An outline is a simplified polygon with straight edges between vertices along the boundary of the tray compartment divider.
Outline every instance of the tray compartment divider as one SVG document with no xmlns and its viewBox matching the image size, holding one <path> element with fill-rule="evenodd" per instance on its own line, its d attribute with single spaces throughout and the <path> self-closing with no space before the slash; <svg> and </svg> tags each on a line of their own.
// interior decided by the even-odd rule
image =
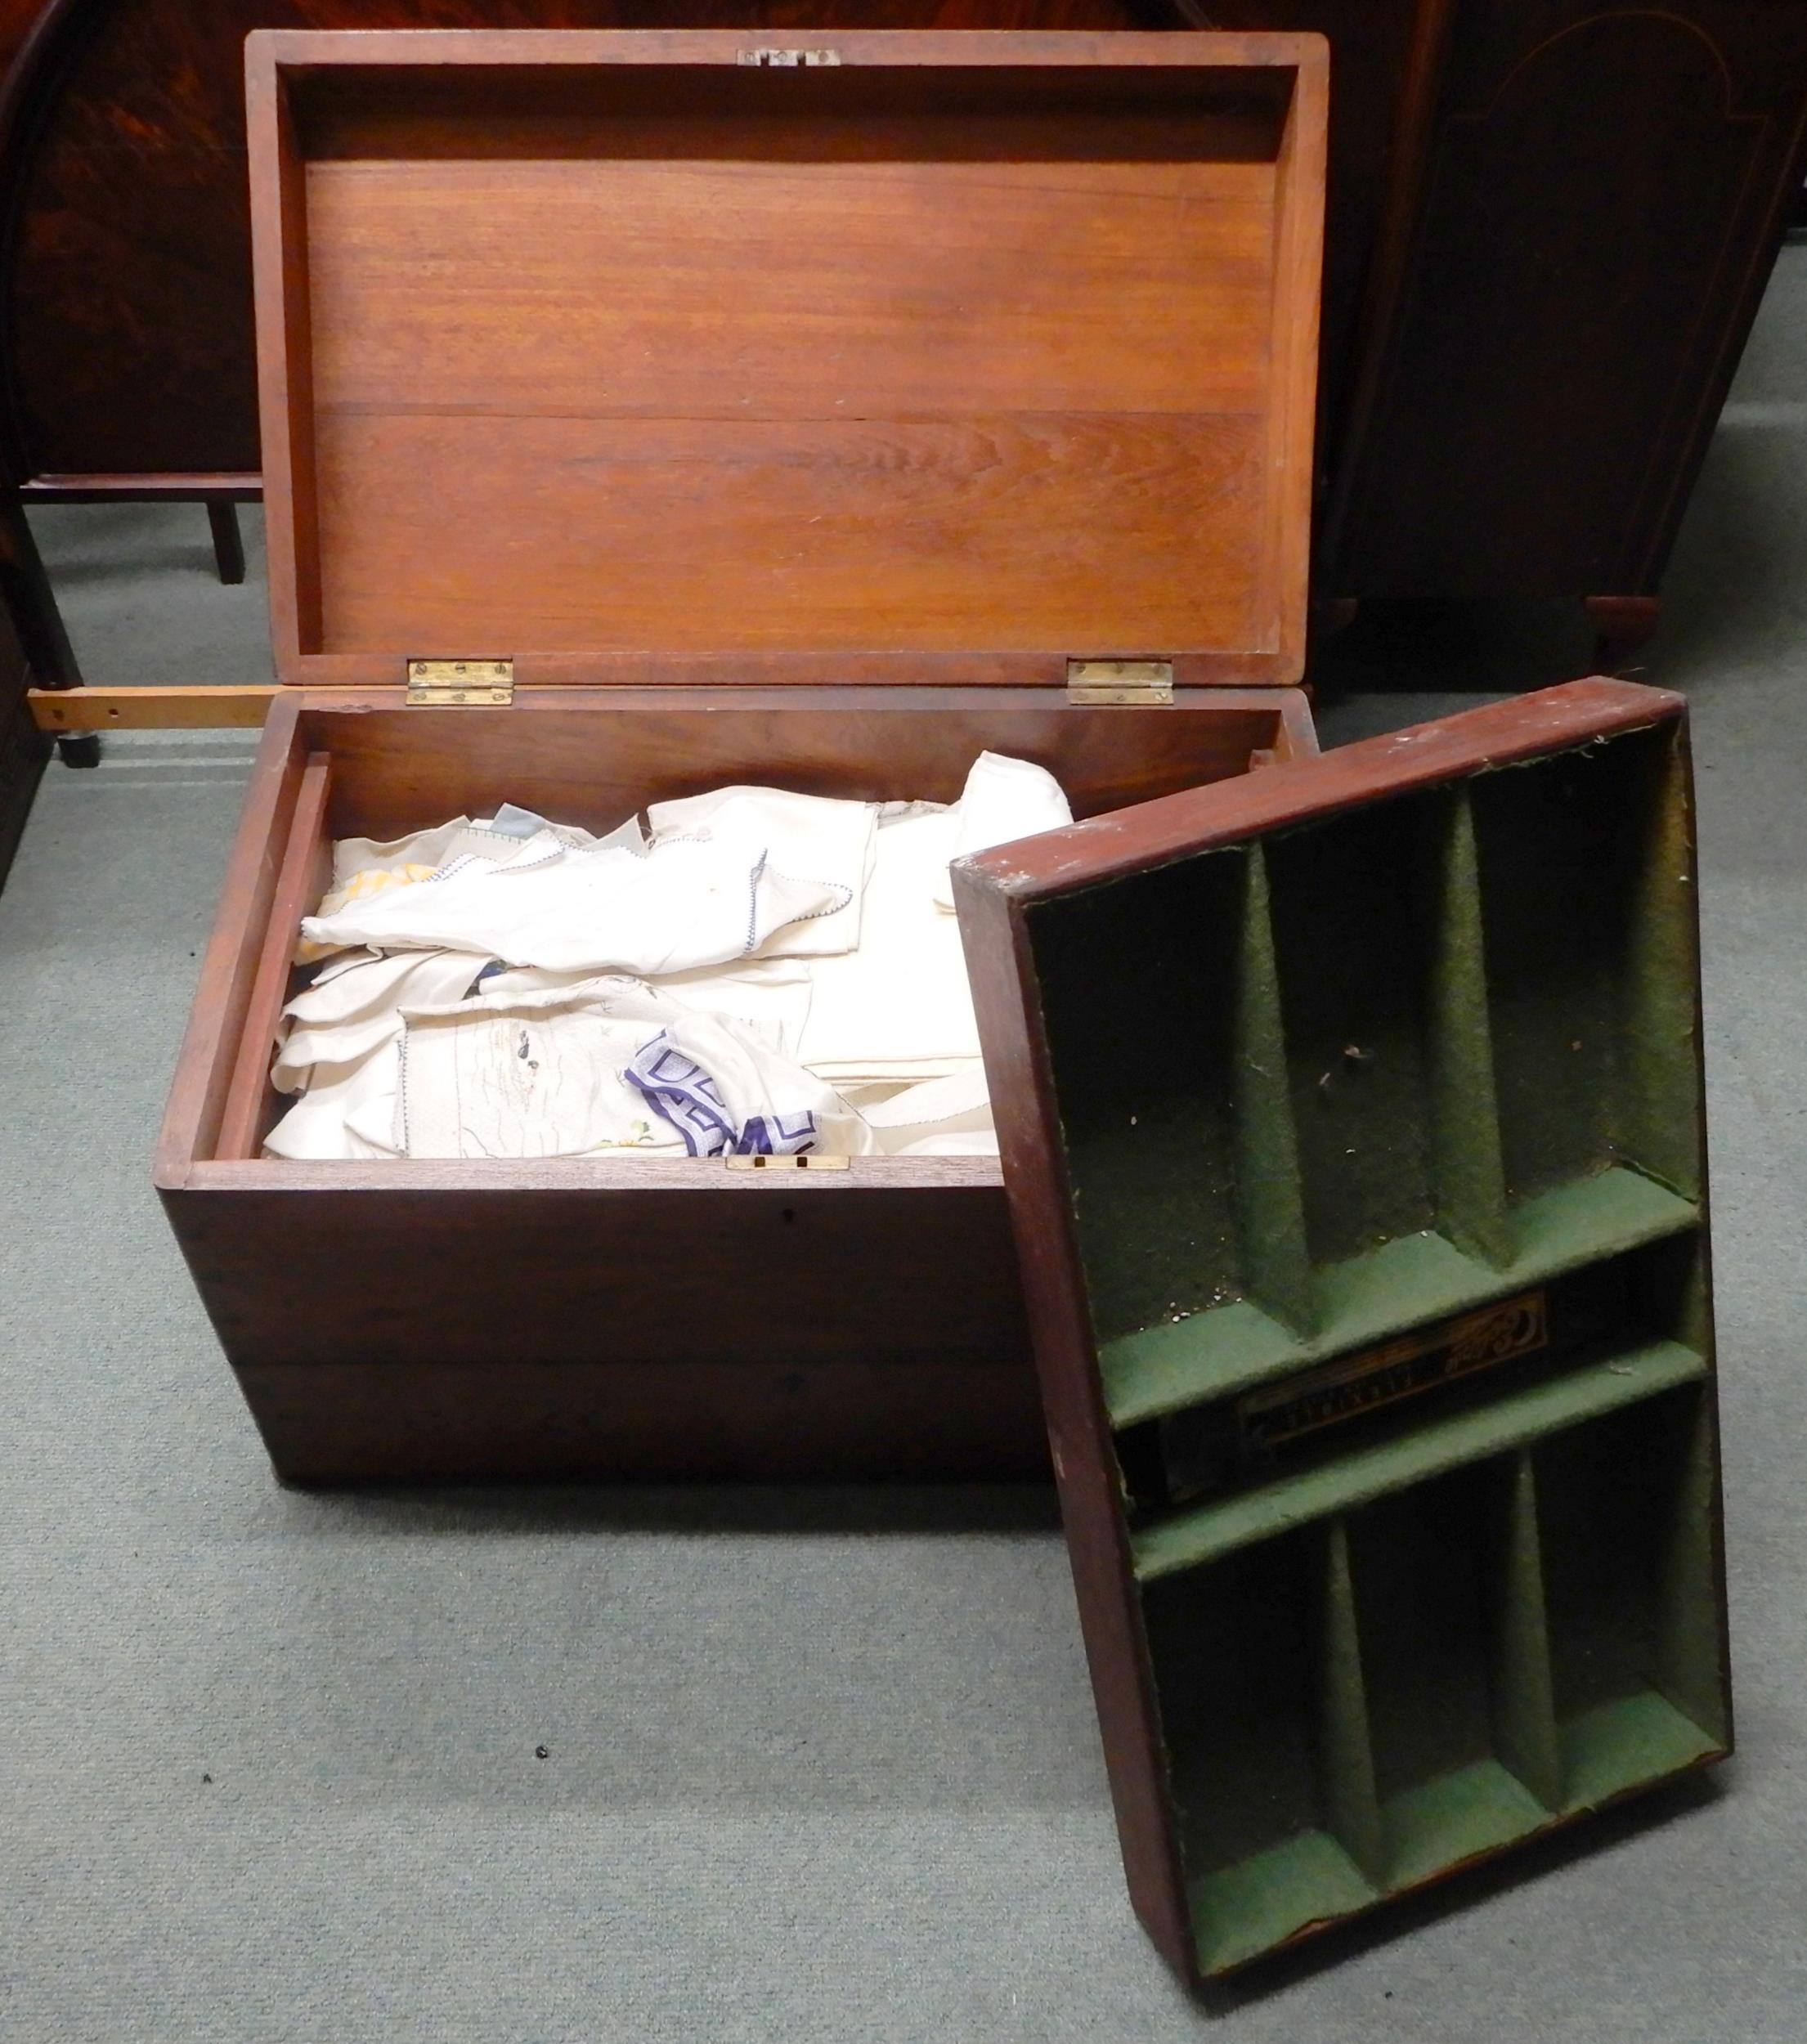
<svg viewBox="0 0 1807 2044">
<path fill-rule="evenodd" d="M 1259 842 L 1250 847 L 1245 867 L 1233 1042 L 1235 1074 L 1235 1163 L 1244 1283 L 1252 1302 L 1297 1334 L 1315 1331 L 1316 1316 L 1297 1133 L 1289 1083 L 1287 1055 L 1275 952 L 1267 857 Z"/>
<path fill-rule="evenodd" d="M 1478 1407 L 1435 1420 L 1398 1438 L 1382 1441 L 1258 1487 L 1183 1509 L 1131 1533 L 1132 1566 L 1143 1582 L 1204 1562 L 1331 1513 L 1345 1512 L 1455 1468 L 1502 1454 L 1550 1434 L 1563 1432 L 1705 1375 L 1705 1358 L 1675 1341 L 1660 1340 L 1578 1368 Z"/>
<path fill-rule="evenodd" d="M 1326 1521 L 1322 1528 L 1322 1605 L 1320 1629 L 1319 1750 L 1329 1829 L 1349 1857 L 1377 1889 L 1386 1885 L 1388 1858 L 1384 1822 L 1378 1790 L 1361 1656 L 1359 1621 L 1350 1561 L 1347 1524 L 1340 1514 Z"/>
<path fill-rule="evenodd" d="M 1432 1149 L 1439 1230 L 1463 1252 L 1499 1269 L 1510 1264 L 1513 1249 L 1507 1217 L 1486 967 L 1483 916 L 1472 806 L 1466 786 L 1458 784 L 1427 814 L 1424 860 L 1428 954 L 1425 981 L 1427 1045 L 1432 1102 Z"/>
<path fill-rule="evenodd" d="M 1563 1807 L 1562 1758 L 1555 1714 L 1533 1459 L 1528 1448 L 1520 1447 L 1503 1471 L 1500 1540 L 1493 1589 L 1492 1665 L 1491 1684 L 1495 1751 L 1500 1762 L 1540 1804 L 1554 1813 Z"/>
<path fill-rule="evenodd" d="M 1717 1620 L 1720 1598 L 1715 1533 L 1718 1470 L 1711 1414 L 1706 1401 L 1702 1399 L 1691 1415 L 1681 1455 L 1676 1500 L 1661 1563 L 1656 1679 L 1657 1688 L 1686 1717 L 1720 1741 L 1729 1744 L 1731 1732 L 1724 1678 L 1723 1639 Z"/>
</svg>

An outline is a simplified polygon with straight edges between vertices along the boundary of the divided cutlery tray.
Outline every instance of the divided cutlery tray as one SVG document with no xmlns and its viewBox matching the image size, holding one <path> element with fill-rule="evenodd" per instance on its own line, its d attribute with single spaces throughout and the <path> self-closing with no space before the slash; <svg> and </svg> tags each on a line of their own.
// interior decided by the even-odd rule
<svg viewBox="0 0 1807 2044">
<path fill-rule="evenodd" d="M 1031 1309 L 1132 1872 L 1155 1932 L 1189 1973 L 1207 1975 L 1727 1750 L 1730 1739 L 1714 1419 L 1688 777 L 1678 700 L 1625 684 L 1590 681 L 1345 750 L 1236 797 L 1204 791 L 1137 811 L 1135 832 L 1084 826 L 975 860 L 959 886 Z"/>
</svg>

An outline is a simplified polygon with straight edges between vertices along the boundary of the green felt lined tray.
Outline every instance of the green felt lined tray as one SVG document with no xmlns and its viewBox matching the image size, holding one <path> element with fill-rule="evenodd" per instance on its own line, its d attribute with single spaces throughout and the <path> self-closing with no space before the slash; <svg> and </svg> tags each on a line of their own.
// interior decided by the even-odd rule
<svg viewBox="0 0 1807 2044">
<path fill-rule="evenodd" d="M 1271 1373 L 1692 1224 L 1699 1185 L 1691 900 L 1683 818 L 1662 734 L 1641 733 L 1248 840 L 1040 910 L 1033 930 L 1090 1302 L 1114 1417 L 1122 1422 Z"/>
<path fill-rule="evenodd" d="M 1132 1536 L 1134 1572 L 1141 1582 L 1217 1559 L 1233 1550 L 1311 1520 L 1355 1508 L 1432 1474 L 1486 1458 L 1697 1378 L 1705 1373 L 1704 1359 L 1678 1342 L 1655 1342 L 1565 1374 L 1522 1392 L 1428 1423 L 1387 1441 L 1194 1509 L 1180 1511 Z"/>
<path fill-rule="evenodd" d="M 1699 1221 L 1697 1207 L 1633 1170 L 1613 1166 L 1586 1180 L 1556 1187 L 1527 1202 L 1510 1217 L 1509 1256 L 1495 1266 L 1473 1257 L 1434 1230 L 1398 1239 L 1320 1274 L 1320 1319 L 1310 1336 L 1298 1334 L 1249 1302 L 1233 1301 L 1197 1316 L 1155 1325 L 1101 1346 L 1101 1367 L 1113 1419 L 1123 1426 L 1210 1397 L 1230 1395 L 1314 1361 L 1378 1339 L 1395 1329 L 1486 1303 L 1598 1260 L 1690 1230 Z"/>
<path fill-rule="evenodd" d="M 1370 1904 L 1724 1751 L 1728 1737 L 1713 1582 L 1710 1422 L 1700 1395 L 1701 1360 L 1681 1350 L 1645 1357 L 1619 1403 L 1565 1435 L 1550 1404 L 1515 1421 L 1548 1432 L 1377 1498 L 1355 1486 L 1347 1502 L 1325 1487 L 1303 1521 L 1244 1518 L 1232 1529 L 1248 1543 L 1139 1558 L 1146 1620 L 1189 1867 L 1193 1928 L 1204 1972 L 1234 1966 L 1308 1925 Z M 1252 1677 L 1203 1668 L 1201 1643 L 1244 1652 L 1259 1638 L 1264 1665 Z"/>
<path fill-rule="evenodd" d="M 1599 680 L 1447 720 L 1261 777 L 1226 798 L 1204 791 L 978 859 L 957 881 L 1132 1892 L 1150 1931 L 1186 1974 L 1199 1980 L 1729 1750 L 1688 769 L 1679 699 Z"/>
</svg>

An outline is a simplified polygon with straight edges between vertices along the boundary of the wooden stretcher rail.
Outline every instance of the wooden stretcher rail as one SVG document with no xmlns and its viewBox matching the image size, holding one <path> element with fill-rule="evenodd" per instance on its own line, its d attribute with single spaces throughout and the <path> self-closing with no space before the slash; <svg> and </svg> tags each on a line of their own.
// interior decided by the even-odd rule
<svg viewBox="0 0 1807 2044">
<path fill-rule="evenodd" d="M 254 685 L 195 685 L 102 687 L 31 690 L 27 694 L 33 719 L 39 729 L 59 734 L 114 729 L 257 728 L 262 725 L 279 684 Z"/>
<path fill-rule="evenodd" d="M 262 487 L 261 474 L 240 472 L 186 472 L 141 473 L 42 473 L 23 480 L 18 488 L 25 501 L 83 504 L 119 502 L 197 502 L 253 503 L 262 500 Z"/>
</svg>

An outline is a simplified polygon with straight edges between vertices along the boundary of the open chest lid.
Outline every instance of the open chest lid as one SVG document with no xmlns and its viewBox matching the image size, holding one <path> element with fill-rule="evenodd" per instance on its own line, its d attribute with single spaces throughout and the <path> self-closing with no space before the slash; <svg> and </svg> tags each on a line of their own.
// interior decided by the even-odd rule
<svg viewBox="0 0 1807 2044">
<path fill-rule="evenodd" d="M 1303 671 L 1326 107 L 1326 46 L 1315 35 L 814 32 L 806 49 L 744 32 L 266 32 L 248 39 L 249 150 L 273 643 L 280 679 L 325 686 L 397 684 L 410 660 L 509 660 L 521 683 L 766 682 L 1065 684 L 1069 661 L 1170 662 L 1177 683 L 1292 683 Z"/>
<path fill-rule="evenodd" d="M 1730 1739 L 1712 1424 L 1691 788 L 1680 697 L 1595 678 L 1127 809 L 955 863 L 954 883 L 1131 1893 L 1157 1944 L 1197 1979 L 1724 1750 Z"/>
</svg>

